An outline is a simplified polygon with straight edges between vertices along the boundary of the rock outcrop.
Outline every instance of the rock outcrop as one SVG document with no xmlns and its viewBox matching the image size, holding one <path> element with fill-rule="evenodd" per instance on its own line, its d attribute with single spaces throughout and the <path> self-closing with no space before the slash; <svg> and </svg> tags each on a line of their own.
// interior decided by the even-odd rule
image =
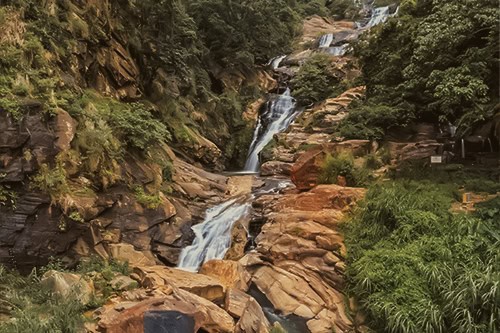
<svg viewBox="0 0 500 333">
<path fill-rule="evenodd" d="M 286 192 L 282 194 L 264 195 L 258 199 L 257 205 L 262 206 L 267 220 L 256 240 L 256 252 L 248 254 L 240 261 L 252 274 L 252 281 L 266 296 L 276 309 L 285 314 L 294 314 L 308 320 L 307 324 L 311 332 L 330 332 L 334 329 L 340 332 L 347 332 L 352 324 L 346 313 L 343 291 L 344 285 L 344 266 L 345 248 L 339 225 L 345 213 L 358 200 L 364 196 L 364 189 L 342 187 L 335 185 L 322 185 L 303 193 Z"/>
</svg>

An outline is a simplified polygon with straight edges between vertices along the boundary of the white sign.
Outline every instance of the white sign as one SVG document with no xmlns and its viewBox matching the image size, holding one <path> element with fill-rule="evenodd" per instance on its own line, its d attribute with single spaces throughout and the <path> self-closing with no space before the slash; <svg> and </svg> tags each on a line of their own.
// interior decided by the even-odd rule
<svg viewBox="0 0 500 333">
<path fill-rule="evenodd" d="M 434 164 L 441 164 L 442 162 L 442 156 L 431 156 L 431 163 Z"/>
</svg>

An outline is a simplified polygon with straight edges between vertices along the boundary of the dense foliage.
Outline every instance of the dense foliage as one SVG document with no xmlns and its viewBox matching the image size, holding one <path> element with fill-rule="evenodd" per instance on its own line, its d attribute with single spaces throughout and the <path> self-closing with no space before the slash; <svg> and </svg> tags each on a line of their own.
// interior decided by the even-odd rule
<svg viewBox="0 0 500 333">
<path fill-rule="evenodd" d="M 498 285 L 500 278 L 498 225 L 500 218 L 498 207 L 498 198 L 490 202 L 477 205 L 477 212 L 471 214 L 453 213 L 449 210 L 455 194 L 455 187 L 423 182 L 403 180 L 372 187 L 348 224 L 346 238 L 349 254 L 348 274 L 353 293 L 358 297 L 369 317 L 369 326 L 375 330 L 383 332 L 419 333 L 424 332 L 442 332 L 485 333 L 498 332 L 500 291 Z"/>
<path fill-rule="evenodd" d="M 357 137 L 356 132 L 349 128 L 361 122 L 365 128 L 377 133 L 383 132 L 392 126 L 403 125 L 412 119 L 447 122 L 459 125 L 459 131 L 465 132 L 477 122 L 490 118 L 493 114 L 493 105 L 498 102 L 499 76 L 499 28 L 498 24 L 499 13 L 498 2 L 491 0 L 407 0 L 402 3 L 397 17 L 372 30 L 361 39 L 356 47 L 355 53 L 359 57 L 367 90 L 368 105 L 345 120 L 343 132 L 349 137 Z M 376 110 L 382 107 L 392 109 L 391 114 L 398 113 L 391 122 L 383 122 L 385 114 Z M 372 133 L 362 130 L 360 135 L 364 137 L 375 137 Z M 363 116 L 365 109 L 372 109 Z"/>
<path fill-rule="evenodd" d="M 335 90 L 335 86 L 341 81 L 334 69 L 332 59 L 329 55 L 319 53 L 307 60 L 300 68 L 296 76 L 294 76 L 291 82 L 293 89 L 293 96 L 298 99 L 301 103 L 305 104 L 314 103 L 325 99 L 331 96 Z"/>
</svg>

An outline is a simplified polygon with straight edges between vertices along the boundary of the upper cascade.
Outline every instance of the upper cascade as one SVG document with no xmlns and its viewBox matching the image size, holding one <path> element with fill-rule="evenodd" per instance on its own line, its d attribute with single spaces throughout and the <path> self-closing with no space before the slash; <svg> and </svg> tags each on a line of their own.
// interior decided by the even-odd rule
<svg viewBox="0 0 500 333">
<path fill-rule="evenodd" d="M 291 95 L 290 89 L 288 87 L 283 94 L 272 100 L 267 103 L 266 111 L 260 116 L 255 130 L 253 140 L 250 147 L 248 156 L 244 170 L 251 172 L 257 172 L 259 169 L 259 154 L 269 142 L 273 139 L 274 135 L 287 129 L 299 113 L 296 108 L 296 101 Z M 262 134 L 263 121 L 268 122 L 267 127 Z"/>
</svg>

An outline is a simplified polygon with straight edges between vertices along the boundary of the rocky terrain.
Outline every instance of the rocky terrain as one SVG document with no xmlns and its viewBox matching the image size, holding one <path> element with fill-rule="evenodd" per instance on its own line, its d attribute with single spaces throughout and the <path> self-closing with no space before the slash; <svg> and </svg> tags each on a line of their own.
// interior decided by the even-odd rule
<svg viewBox="0 0 500 333">
<path fill-rule="evenodd" d="M 97 333 L 187 332 L 290 333 L 368 332 L 376 314 L 365 309 L 367 302 L 349 293 L 348 264 L 352 264 L 361 247 L 375 239 L 360 241 L 358 252 L 349 255 L 344 233 L 367 206 L 355 209 L 359 203 L 377 196 L 365 188 L 371 184 L 389 182 L 389 177 L 402 175 L 408 165 L 427 167 L 434 155 L 454 162 L 458 154 L 481 151 L 464 163 L 480 164 L 490 178 L 499 176 L 490 167 L 499 163 L 495 139 L 500 125 L 498 115 L 474 127 L 458 142 L 437 124 L 422 117 L 403 126 L 394 125 L 377 137 L 358 139 L 344 136 L 346 119 L 374 97 L 353 49 L 380 17 L 368 4 L 355 10 L 364 23 L 306 14 L 289 54 L 274 58 L 266 65 L 259 65 L 253 54 L 251 65 L 219 59 L 201 26 L 206 23 L 195 4 L 188 9 L 197 14 L 187 18 L 186 9 L 176 2 L 158 15 L 153 15 L 158 3 L 142 7 L 132 1 L 46 1 L 42 4 L 0 7 L 0 44 L 6 64 L 0 84 L 0 178 L 0 281 L 10 282 L 3 265 L 25 274 L 35 269 L 29 278 L 56 299 L 76 299 L 84 316 L 82 332 Z M 475 206 L 496 198 L 497 184 L 488 180 L 489 192 L 468 193 L 468 183 L 449 196 L 463 196 L 463 202 L 454 201 L 450 211 L 476 214 Z M 17 296 L 6 302 L 3 297 L 12 293 L 0 285 L 0 324 L 17 325 Z M 404 213 L 416 211 L 425 228 L 441 219 L 410 205 L 404 212 L 382 215 L 388 221 L 409 220 Z M 166 34 L 149 27 L 162 14 L 172 14 L 170 26 L 184 30 Z M 37 24 L 41 18 L 49 20 L 51 29 L 61 34 L 61 47 L 72 47 L 63 53 Z M 241 170 L 246 154 L 265 141 L 258 153 L 260 170 Z M 188 247 L 202 260 L 197 264 L 183 265 Z M 18 48 L 29 61 L 17 67 L 10 60 Z M 220 219 L 228 231 L 197 228 Z M 397 5 L 383 6 L 384 21 L 398 13 Z M 451 163 L 443 172 L 449 179 L 464 168 Z M 269 127 L 291 123 L 266 139 Z M 237 51 L 234 61 L 247 61 L 250 55 Z M 402 231 L 405 242 L 420 231 Z M 237 38 L 229 47 L 250 47 Z M 311 82 L 326 82 L 321 89 L 307 85 Z M 183 36 L 177 45 L 173 35 Z M 297 21 L 297 13 L 286 17 Z M 492 221 L 498 212 L 490 210 Z"/>
</svg>

